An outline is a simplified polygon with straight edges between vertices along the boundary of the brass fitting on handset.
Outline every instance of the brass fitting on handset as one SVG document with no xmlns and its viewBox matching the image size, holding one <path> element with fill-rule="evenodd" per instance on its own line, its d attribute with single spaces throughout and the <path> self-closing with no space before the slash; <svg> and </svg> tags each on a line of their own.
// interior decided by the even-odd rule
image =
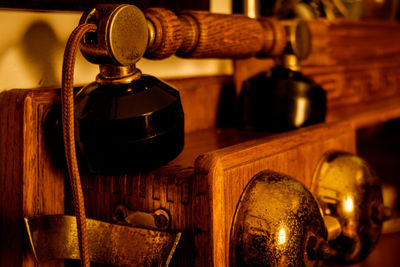
<svg viewBox="0 0 400 267">
<path fill-rule="evenodd" d="M 146 18 L 138 7 L 131 5 L 119 5 L 106 4 L 97 6 L 82 16 L 80 23 L 92 23 L 97 25 L 98 30 L 94 33 L 87 33 L 79 46 L 84 57 L 92 63 L 100 64 L 100 73 L 97 78 L 96 81 L 102 84 L 109 83 L 129 83 L 136 79 L 140 78 L 140 71 L 136 69 L 135 64 L 144 54 L 148 45 L 149 33 Z"/>
<path fill-rule="evenodd" d="M 79 23 L 92 23 L 97 25 L 98 29 L 96 33 L 87 33 L 80 46 L 81 51 L 84 57 L 89 61 L 96 64 L 114 64 L 124 66 L 135 64 L 144 54 L 148 45 L 149 33 L 146 18 L 140 9 L 132 5 L 119 5 L 106 4 L 100 5 L 83 15 Z"/>
</svg>

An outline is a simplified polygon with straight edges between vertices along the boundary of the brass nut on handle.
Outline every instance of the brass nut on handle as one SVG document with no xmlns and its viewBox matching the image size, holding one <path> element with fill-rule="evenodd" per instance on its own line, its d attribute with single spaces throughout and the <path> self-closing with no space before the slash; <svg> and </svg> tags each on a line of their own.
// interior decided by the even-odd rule
<svg viewBox="0 0 400 267">
<path fill-rule="evenodd" d="M 326 215 L 322 218 L 324 218 L 324 222 L 328 232 L 328 240 L 333 240 L 340 236 L 342 229 L 341 225 L 338 219 L 334 217 L 329 215 Z"/>
<path fill-rule="evenodd" d="M 167 211 L 162 209 L 158 209 L 153 212 L 149 212 L 137 211 L 129 210 L 126 206 L 122 205 L 117 205 L 114 209 L 113 216 L 113 220 L 119 224 L 132 226 L 135 227 L 140 227 L 148 229 L 157 230 L 167 230 L 171 223 L 170 216 Z"/>
</svg>

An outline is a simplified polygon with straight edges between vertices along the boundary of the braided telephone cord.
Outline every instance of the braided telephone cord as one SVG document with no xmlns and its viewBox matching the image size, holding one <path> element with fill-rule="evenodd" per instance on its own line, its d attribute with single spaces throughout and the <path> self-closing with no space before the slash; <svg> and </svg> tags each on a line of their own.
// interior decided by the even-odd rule
<svg viewBox="0 0 400 267">
<path fill-rule="evenodd" d="M 74 97 L 73 88 L 74 68 L 75 60 L 79 42 L 86 32 L 94 32 L 98 28 L 93 24 L 82 24 L 75 29 L 71 34 L 69 38 L 65 49 L 62 70 L 62 112 L 63 132 L 65 153 L 67 162 L 71 185 L 73 196 L 74 209 L 76 217 L 78 235 L 81 266 L 88 267 L 90 264 L 87 233 L 86 226 L 86 220 L 83 194 L 81 184 L 79 172 L 76 155 L 74 128 Z"/>
</svg>

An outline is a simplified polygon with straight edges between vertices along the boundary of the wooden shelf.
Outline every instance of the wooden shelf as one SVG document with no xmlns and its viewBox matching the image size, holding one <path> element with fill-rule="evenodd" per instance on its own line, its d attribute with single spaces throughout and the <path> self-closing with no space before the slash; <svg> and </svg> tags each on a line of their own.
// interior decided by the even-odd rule
<svg viewBox="0 0 400 267">
<path fill-rule="evenodd" d="M 193 166 L 196 157 L 207 152 L 223 148 L 248 141 L 274 135 L 266 132 L 259 132 L 239 130 L 231 128 L 211 128 L 192 132 L 185 134 L 185 147 L 181 154 L 167 165 L 171 166 L 175 165 L 188 166 Z M 400 96 L 389 98 L 374 102 L 357 104 L 329 110 L 326 119 L 326 123 L 334 122 L 347 121 L 351 123 L 353 127 L 357 129 L 367 127 L 372 125 L 389 121 L 400 117 Z"/>
<path fill-rule="evenodd" d="M 248 141 L 274 135 L 266 132 L 259 132 L 239 130 L 231 128 L 211 128 L 192 132 L 185 134 L 185 147 L 181 154 L 167 165 L 175 165 L 192 166 L 197 156 L 208 152 Z M 328 110 L 326 121 L 327 123 L 345 121 L 350 122 L 354 128 L 358 129 L 367 127 L 372 125 L 389 121 L 400 117 L 400 96 L 397 96 L 370 103 L 364 103 Z"/>
<path fill-rule="evenodd" d="M 264 132 L 256 132 L 246 131 L 229 128 L 208 128 L 210 129 L 201 130 L 189 133 L 185 135 L 185 145 L 183 150 L 177 158 L 172 161 L 167 165 L 171 166 L 175 165 L 186 166 L 194 166 L 195 159 L 200 155 L 205 153 L 237 144 L 248 141 L 272 135 Z"/>
<path fill-rule="evenodd" d="M 386 122 L 393 119 L 400 118 L 400 96 L 393 97 L 369 103 L 362 103 L 343 107 L 328 111 L 327 120 L 329 122 L 338 121 L 342 121 L 346 120 L 350 121 L 355 128 L 364 128 L 376 124 Z"/>
</svg>

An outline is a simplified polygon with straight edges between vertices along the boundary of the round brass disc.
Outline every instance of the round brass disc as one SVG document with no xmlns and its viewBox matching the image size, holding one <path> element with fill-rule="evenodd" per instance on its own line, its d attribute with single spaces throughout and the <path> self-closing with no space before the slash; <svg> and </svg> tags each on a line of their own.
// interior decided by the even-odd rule
<svg viewBox="0 0 400 267">
<path fill-rule="evenodd" d="M 311 190 L 316 197 L 325 215 L 333 216 L 341 223 L 341 234 L 335 239 L 329 241 L 329 245 L 333 249 L 331 257 L 325 262 L 332 264 L 353 264 L 362 261 L 370 252 L 373 249 L 379 238 L 384 218 L 384 209 L 381 191 L 378 178 L 376 174 L 373 170 L 364 160 L 357 156 L 344 152 L 335 152 L 326 153 L 320 161 L 314 174 Z"/>
<path fill-rule="evenodd" d="M 231 229 L 230 246 L 230 266 L 321 266 L 322 260 L 318 253 L 318 249 L 326 238 L 327 234 L 318 204 L 309 191 L 299 182 L 285 175 L 270 171 L 262 171 L 253 177 L 243 192 L 237 207 Z"/>
<path fill-rule="evenodd" d="M 147 21 L 140 9 L 132 5 L 121 5 L 113 12 L 108 22 L 106 33 L 107 45 L 110 54 L 114 59 L 117 62 L 121 65 L 130 65 L 134 64 L 142 57 L 146 50 L 148 42 L 148 30 Z"/>
<path fill-rule="evenodd" d="M 307 23 L 305 20 L 297 20 L 297 22 L 292 25 L 292 28 L 290 34 L 290 41 L 292 49 L 294 53 L 298 58 L 299 60 L 303 60 L 307 58 L 309 55 L 311 51 L 311 33 Z"/>
<path fill-rule="evenodd" d="M 296 19 L 292 20 L 283 20 L 279 22 L 285 26 L 288 41 L 289 49 L 288 53 L 293 53 L 300 61 L 306 59 L 309 55 L 311 51 L 311 41 L 312 37 L 310 29 L 307 22 L 301 19 Z"/>
</svg>

